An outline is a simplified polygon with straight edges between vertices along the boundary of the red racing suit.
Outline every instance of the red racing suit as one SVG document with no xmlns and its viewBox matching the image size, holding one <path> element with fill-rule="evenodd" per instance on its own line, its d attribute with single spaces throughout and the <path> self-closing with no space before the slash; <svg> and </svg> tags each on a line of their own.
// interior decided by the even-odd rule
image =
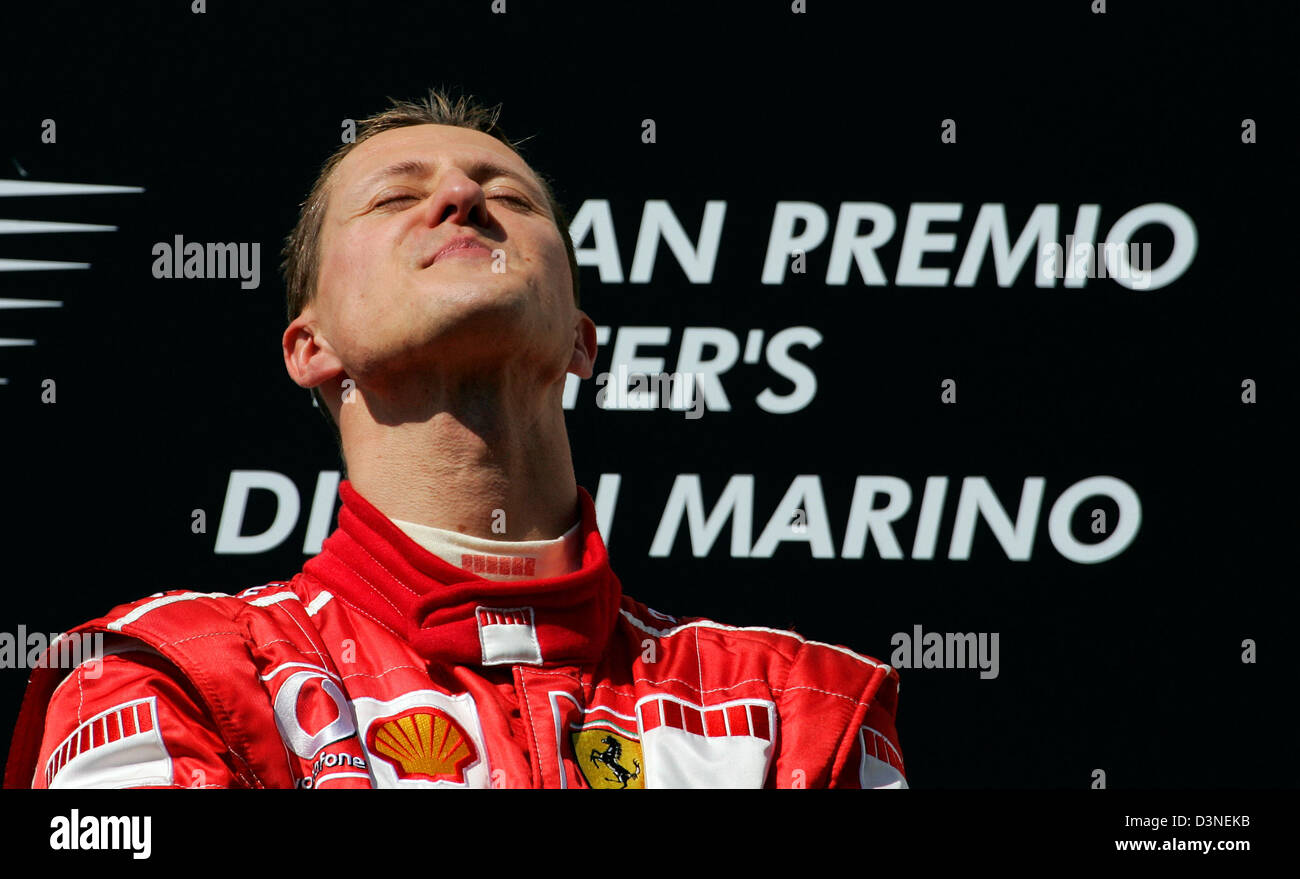
<svg viewBox="0 0 1300 879">
<path fill-rule="evenodd" d="M 899 676 L 892 667 L 848 650 L 772 629 L 730 627 L 700 618 L 673 618 L 623 595 L 598 531 L 592 497 L 581 487 L 583 566 L 569 575 L 509 582 L 488 580 L 448 563 L 421 547 L 344 481 L 337 529 L 291 581 L 261 585 L 233 596 L 174 591 L 124 605 L 70 633 L 103 633 L 104 654 L 73 669 L 37 668 L 29 682 L 5 776 L 5 787 L 440 788 L 907 787 L 895 725 Z"/>
</svg>

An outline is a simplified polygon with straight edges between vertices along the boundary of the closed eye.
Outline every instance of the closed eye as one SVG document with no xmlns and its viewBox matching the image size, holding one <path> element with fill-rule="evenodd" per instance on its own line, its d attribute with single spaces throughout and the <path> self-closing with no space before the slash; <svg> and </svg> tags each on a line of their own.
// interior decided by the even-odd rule
<svg viewBox="0 0 1300 879">
<path fill-rule="evenodd" d="M 488 199 L 502 199 L 530 210 L 532 206 L 530 202 L 518 196 L 504 193 L 499 193 L 487 196 Z M 419 199 L 413 195 L 405 194 L 403 195 L 396 195 L 383 199 L 375 204 L 376 209 L 396 202 Z"/>
<path fill-rule="evenodd" d="M 380 201 L 375 204 L 376 208 L 384 206 L 395 202 L 407 200 L 417 200 L 415 196 L 407 194 L 405 195 L 395 195 Z"/>
</svg>

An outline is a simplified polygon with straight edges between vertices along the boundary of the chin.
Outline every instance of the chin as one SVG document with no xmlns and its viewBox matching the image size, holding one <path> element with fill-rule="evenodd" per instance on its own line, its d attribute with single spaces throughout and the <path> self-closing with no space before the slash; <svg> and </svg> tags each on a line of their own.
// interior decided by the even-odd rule
<svg viewBox="0 0 1300 879">
<path fill-rule="evenodd" d="M 450 313 L 444 310 L 426 321 L 413 323 L 410 331 L 396 348 L 394 360 L 431 365 L 449 361 L 462 363 L 500 358 L 525 347 L 530 334 L 527 330 L 529 324 L 523 311 L 495 301 L 486 307 L 457 309 Z"/>
<path fill-rule="evenodd" d="M 525 322 L 530 308 L 536 305 L 530 302 L 528 290 L 467 281 L 463 283 L 445 284 L 423 291 L 419 300 L 428 305 L 423 314 L 412 316 L 414 320 L 427 326 L 444 328 L 448 332 L 463 328 L 480 327 L 485 324 L 494 324 L 502 331 L 513 325 Z"/>
</svg>

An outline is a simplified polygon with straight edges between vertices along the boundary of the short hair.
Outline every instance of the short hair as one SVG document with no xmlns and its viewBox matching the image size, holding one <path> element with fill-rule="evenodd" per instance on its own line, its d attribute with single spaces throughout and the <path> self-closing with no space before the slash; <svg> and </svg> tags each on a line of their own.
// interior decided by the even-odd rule
<svg viewBox="0 0 1300 879">
<path fill-rule="evenodd" d="M 425 98 L 417 102 L 389 99 L 389 108 L 358 122 L 355 140 L 341 144 L 324 162 L 305 201 L 300 204 L 298 220 L 283 246 L 281 269 L 286 288 L 287 317 L 290 324 L 315 299 L 319 278 L 321 233 L 330 195 L 329 183 L 335 169 L 357 145 L 380 133 L 398 128 L 426 124 L 450 125 L 482 132 L 499 140 L 523 159 L 520 145 L 525 141 L 511 142 L 498 122 L 502 106 L 488 107 L 465 95 L 453 100 L 442 90 L 431 88 Z M 554 194 L 553 181 L 529 165 L 537 179 L 565 247 L 572 278 L 574 303 L 580 305 L 579 274 L 575 251 L 568 229 L 570 219 Z M 323 415 L 333 430 L 342 457 L 341 434 L 318 388 L 312 388 L 311 393 Z"/>
</svg>

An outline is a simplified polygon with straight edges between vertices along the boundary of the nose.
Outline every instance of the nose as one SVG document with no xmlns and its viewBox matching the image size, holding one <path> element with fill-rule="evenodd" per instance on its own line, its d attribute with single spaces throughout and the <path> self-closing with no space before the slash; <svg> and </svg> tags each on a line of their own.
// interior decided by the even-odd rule
<svg viewBox="0 0 1300 879">
<path fill-rule="evenodd" d="M 482 187 L 459 169 L 452 167 L 446 170 L 437 184 L 433 196 L 425 203 L 426 221 L 431 228 L 449 220 L 462 225 L 490 225 L 485 196 Z"/>
</svg>

